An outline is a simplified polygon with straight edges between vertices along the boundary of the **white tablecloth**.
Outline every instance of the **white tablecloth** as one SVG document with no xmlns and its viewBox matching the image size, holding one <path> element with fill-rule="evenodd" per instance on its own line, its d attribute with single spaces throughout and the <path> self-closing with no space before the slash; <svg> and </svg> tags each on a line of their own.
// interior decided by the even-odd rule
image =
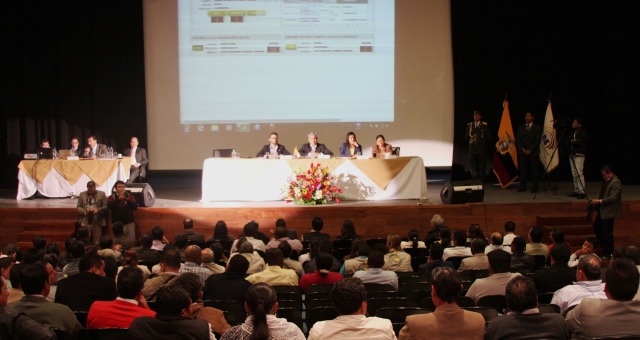
<svg viewBox="0 0 640 340">
<path fill-rule="evenodd" d="M 31 177 L 21 170 L 19 170 L 18 177 L 19 182 L 18 187 L 17 199 L 19 200 L 31 197 L 37 192 L 47 197 L 67 197 L 73 195 L 77 196 L 79 193 L 87 190 L 86 185 L 92 179 L 85 174 L 81 176 L 79 180 L 73 185 L 68 182 L 55 168 L 52 168 L 42 183 L 38 183 L 35 179 Z M 108 195 L 111 191 L 117 180 L 127 181 L 129 175 L 129 171 L 125 171 L 121 161 L 119 165 L 103 185 L 97 186 L 97 190 L 103 191 Z M 118 161 L 116 160 L 99 160 L 98 162 Z"/>
<path fill-rule="evenodd" d="M 204 161 L 202 185 L 202 201 L 275 201 L 284 199 L 283 189 L 287 184 L 287 180 L 296 169 L 292 169 L 293 160 L 210 158 Z M 342 198 L 349 200 L 379 200 L 402 199 L 427 199 L 427 187 L 425 167 L 422 159 L 418 157 L 412 157 L 407 164 L 389 183 L 385 188 L 380 188 L 356 166 L 356 162 L 366 162 L 374 160 L 331 160 L 338 164 L 332 172 L 339 179 L 337 184 L 343 191 Z M 312 161 L 322 163 L 323 160 L 309 160 L 309 165 Z M 393 162 L 398 160 L 390 159 L 384 162 Z"/>
</svg>

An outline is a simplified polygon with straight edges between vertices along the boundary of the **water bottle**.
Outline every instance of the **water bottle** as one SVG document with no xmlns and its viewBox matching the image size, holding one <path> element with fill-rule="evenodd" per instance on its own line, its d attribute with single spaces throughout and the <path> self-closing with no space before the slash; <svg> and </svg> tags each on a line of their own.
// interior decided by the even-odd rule
<svg viewBox="0 0 640 340">
<path fill-rule="evenodd" d="M 59 158 L 57 149 L 54 146 L 52 153 L 52 157 L 53 159 L 57 159 Z"/>
<path fill-rule="evenodd" d="M 108 146 L 108 148 L 107 157 L 110 159 L 114 158 L 113 157 L 113 148 L 110 146 Z"/>
<path fill-rule="evenodd" d="M 237 154 L 235 150 L 236 149 L 233 149 L 231 154 L 231 158 L 233 159 L 237 158 Z"/>
</svg>

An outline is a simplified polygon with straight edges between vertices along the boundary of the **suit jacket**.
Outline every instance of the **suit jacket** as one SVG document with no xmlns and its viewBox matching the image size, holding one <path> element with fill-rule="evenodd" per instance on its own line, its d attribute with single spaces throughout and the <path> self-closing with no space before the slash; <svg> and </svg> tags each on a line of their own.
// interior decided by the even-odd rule
<svg viewBox="0 0 640 340">
<path fill-rule="evenodd" d="M 140 176 L 145 177 L 146 177 L 146 166 L 148 163 L 148 159 L 146 149 L 138 147 L 137 147 L 135 152 L 135 156 L 136 162 L 140 164 L 139 168 L 140 174 Z M 130 156 L 131 148 L 126 148 L 128 149 L 124 149 L 123 156 Z"/>
<path fill-rule="evenodd" d="M 492 141 L 492 137 L 491 132 L 487 123 L 482 121 L 480 121 L 478 127 L 475 127 L 475 122 L 471 122 L 467 124 L 465 135 L 465 139 L 469 144 L 469 148 L 470 154 L 482 154 L 486 153 L 487 149 L 487 144 Z"/>
<path fill-rule="evenodd" d="M 312 232 L 304 233 L 302 236 L 302 240 L 305 241 L 310 241 L 314 238 L 319 238 L 330 242 L 330 235 L 327 233 L 318 232 L 314 231 L 310 231 Z"/>
<path fill-rule="evenodd" d="M 98 209 L 98 215 L 94 217 L 93 224 L 96 225 L 106 226 L 107 204 L 107 197 L 105 193 L 96 189 L 95 202 L 96 206 Z M 85 191 L 80 193 L 77 204 L 77 209 L 81 223 L 89 225 L 88 221 L 87 216 L 84 215 L 85 203 L 89 196 L 87 191 Z"/>
<path fill-rule="evenodd" d="M 614 175 L 611 179 L 603 183 L 598 198 L 602 199 L 602 203 L 599 208 L 600 214 L 601 219 L 613 219 L 620 216 L 622 208 L 621 198 L 621 194 L 622 186 L 620 180 Z"/>
<path fill-rule="evenodd" d="M 333 152 L 328 149 L 324 144 L 318 143 L 316 147 L 316 153 L 321 153 L 325 155 L 333 155 Z M 302 145 L 302 146 L 299 150 L 300 155 L 302 156 L 306 156 L 311 152 L 311 148 L 310 143 L 306 143 Z"/>
<path fill-rule="evenodd" d="M 103 144 L 98 144 L 97 143 L 95 156 L 98 158 L 105 158 L 107 155 L 107 146 Z"/>
<path fill-rule="evenodd" d="M 262 149 L 256 154 L 256 158 L 259 158 L 264 157 L 265 153 L 269 153 L 270 151 L 270 144 L 266 144 L 268 145 L 264 145 Z M 278 144 L 277 149 L 278 155 L 291 155 L 291 153 L 283 146 L 284 145 Z"/>
<path fill-rule="evenodd" d="M 542 129 L 539 125 L 532 123 L 528 132 L 526 129 L 526 124 L 523 124 L 519 127 L 516 138 L 516 146 L 518 151 L 518 155 L 525 156 L 521 149 L 524 148 L 530 150 L 531 152 L 527 157 L 531 157 L 531 158 L 539 156 L 539 148 L 541 140 L 542 134 Z"/>
<path fill-rule="evenodd" d="M 82 272 L 66 278 L 59 281 L 54 302 L 68 306 L 72 311 L 88 311 L 95 300 L 110 301 L 115 300 L 117 296 L 115 284 L 115 281 L 90 272 Z"/>
<path fill-rule="evenodd" d="M 20 312 L 24 313 L 30 318 L 42 324 L 53 328 L 57 328 L 65 331 L 71 334 L 74 338 L 83 327 L 80 324 L 70 308 L 61 304 L 48 302 L 44 296 L 29 295 L 24 297 L 20 300 L 8 306 Z"/>
<path fill-rule="evenodd" d="M 470 257 L 464 258 L 461 262 L 458 272 L 461 272 L 465 270 L 489 270 L 489 264 L 487 255 L 483 253 L 478 253 Z"/>
<path fill-rule="evenodd" d="M 205 243 L 205 239 L 203 234 L 199 233 L 195 233 L 193 229 L 185 229 L 183 233 L 186 237 L 187 236 L 188 241 L 196 241 L 201 243 Z"/>
<path fill-rule="evenodd" d="M 628 335 L 633 335 L 640 336 L 640 324 L 638 321 L 640 318 L 640 301 L 619 301 L 607 299 L 584 298 L 576 308 L 568 312 L 566 316 L 567 323 L 571 331 L 575 333 L 589 338 L 602 337 L 612 337 Z"/>
<path fill-rule="evenodd" d="M 527 314 L 515 313 L 517 314 L 499 316 L 490 321 L 487 327 L 485 338 L 489 340 L 528 339 L 551 339 L 562 340 L 571 338 L 571 333 L 564 319 L 560 314 L 552 313 L 535 313 Z"/>
<path fill-rule="evenodd" d="M 484 318 L 481 314 L 460 309 L 456 304 L 451 305 L 443 305 L 439 307 L 432 313 L 408 316 L 406 319 L 406 325 L 400 330 L 398 340 L 420 339 L 439 340 L 464 339 L 483 339 L 485 330 L 485 322 Z"/>
<path fill-rule="evenodd" d="M 343 143 L 340 148 L 340 151 L 339 156 L 342 157 L 352 157 L 352 155 L 350 153 L 350 145 L 346 143 Z M 362 145 L 357 146 L 354 151 L 356 156 L 358 153 L 362 153 Z"/>
</svg>

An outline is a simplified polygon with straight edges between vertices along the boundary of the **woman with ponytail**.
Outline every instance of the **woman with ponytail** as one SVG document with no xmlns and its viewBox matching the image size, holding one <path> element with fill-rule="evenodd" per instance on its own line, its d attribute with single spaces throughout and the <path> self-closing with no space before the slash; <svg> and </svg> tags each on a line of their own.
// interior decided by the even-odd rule
<svg viewBox="0 0 640 340">
<path fill-rule="evenodd" d="M 416 229 L 411 229 L 408 234 L 408 240 L 410 241 L 402 241 L 401 244 L 401 248 L 404 249 L 412 248 L 413 249 L 422 248 L 426 248 L 426 244 L 423 242 L 419 240 L 420 236 L 419 231 Z"/>
<path fill-rule="evenodd" d="M 327 253 L 320 253 L 315 259 L 316 267 L 313 273 L 306 274 L 301 277 L 299 285 L 303 293 L 306 293 L 306 289 L 311 285 L 318 284 L 332 284 L 343 279 L 343 277 L 340 273 L 336 272 L 331 272 L 330 270 L 333 264 L 333 256 Z"/>
<path fill-rule="evenodd" d="M 278 306 L 276 292 L 271 286 L 265 283 L 256 283 L 248 289 L 245 299 L 245 309 L 248 314 L 248 316 L 243 324 L 232 328 L 228 330 L 222 335 L 221 340 L 305 340 L 304 333 L 294 324 L 289 322 L 285 319 L 276 317 L 276 313 Z"/>
</svg>

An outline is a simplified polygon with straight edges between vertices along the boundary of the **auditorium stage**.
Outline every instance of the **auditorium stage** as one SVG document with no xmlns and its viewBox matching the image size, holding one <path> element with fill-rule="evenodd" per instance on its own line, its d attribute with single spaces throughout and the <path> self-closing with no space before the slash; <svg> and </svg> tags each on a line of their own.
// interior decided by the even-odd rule
<svg viewBox="0 0 640 340">
<path fill-rule="evenodd" d="M 428 200 L 344 201 L 340 204 L 333 204 L 321 206 L 301 206 L 282 201 L 264 202 L 200 202 L 201 188 L 197 176 L 167 180 L 150 181 L 157 198 L 154 207 L 138 209 L 135 215 L 138 233 L 148 232 L 157 225 L 162 226 L 170 239 L 182 229 L 182 220 L 188 217 L 194 219 L 196 230 L 210 237 L 214 225 L 219 220 L 225 220 L 232 235 L 239 234 L 244 224 L 251 220 L 259 222 L 261 230 L 267 231 L 273 229 L 276 218 L 285 218 L 288 228 L 296 229 L 300 235 L 310 229 L 310 221 L 315 216 L 321 216 L 325 222 L 324 230 L 334 236 L 339 234 L 342 222 L 348 218 L 355 223 L 358 233 L 368 238 L 383 237 L 390 233 L 397 233 L 404 237 L 412 227 L 418 229 L 424 237 L 430 228 L 429 221 L 433 214 L 439 213 L 446 219 L 446 225 L 453 229 L 467 229 L 470 224 L 479 223 L 485 232 L 501 231 L 505 221 L 512 220 L 518 225 L 517 234 L 526 234 L 529 228 L 544 223 L 544 218 L 572 218 L 581 222 L 585 213 L 586 202 L 567 196 L 573 185 L 569 182 L 559 182 L 557 191 L 540 191 L 534 200 L 534 194 L 528 192 L 518 193 L 515 186 L 509 189 L 502 189 L 493 183 L 485 185 L 484 201 L 479 203 L 444 205 L 440 198 L 440 192 L 446 181 L 428 181 Z M 62 242 L 73 229 L 73 223 L 76 219 L 76 199 L 58 198 L 39 198 L 17 201 L 15 190 L 0 190 L 0 245 L 18 242 L 24 246 L 38 233 L 47 234 L 49 239 Z M 640 236 L 635 227 L 640 221 L 640 186 L 625 185 L 623 189 L 623 216 L 615 221 L 616 244 L 640 244 Z M 588 182 L 587 193 L 589 197 L 596 197 L 600 187 L 600 182 Z"/>
</svg>

